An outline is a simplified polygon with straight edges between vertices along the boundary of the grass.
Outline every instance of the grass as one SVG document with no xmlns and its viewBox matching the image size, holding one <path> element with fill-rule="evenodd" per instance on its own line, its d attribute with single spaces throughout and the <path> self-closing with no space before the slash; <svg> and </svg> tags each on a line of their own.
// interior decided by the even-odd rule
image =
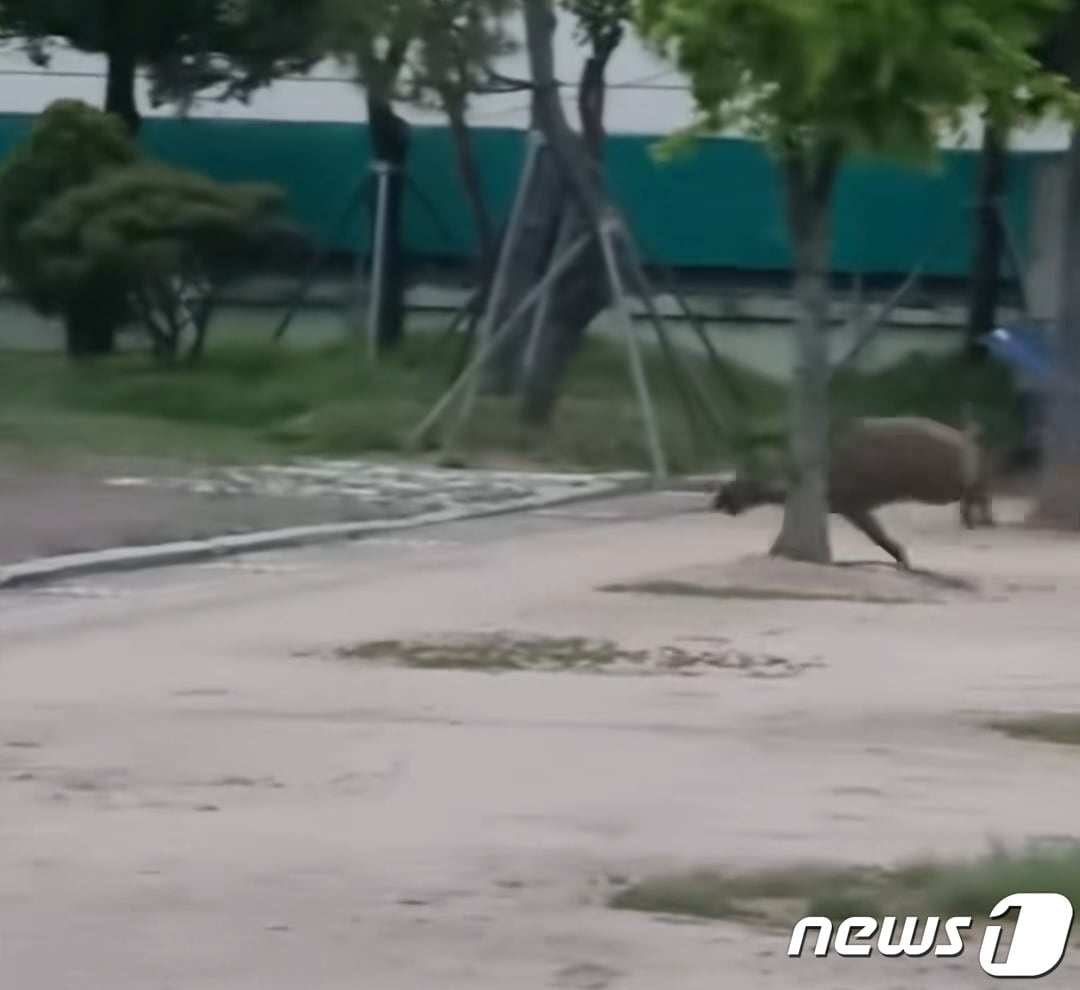
<svg viewBox="0 0 1080 990">
<path fill-rule="evenodd" d="M 1080 842 L 1061 845 L 1032 844 L 1017 850 L 998 848 L 968 860 L 955 862 L 926 860 L 891 869 L 863 867 L 795 867 L 732 875 L 707 870 L 648 878 L 620 889 L 609 901 L 611 907 L 654 914 L 740 921 L 789 930 L 803 916 L 824 916 L 836 921 L 856 914 L 879 918 L 887 916 L 969 916 L 977 922 L 986 920 L 989 912 L 1001 898 L 1019 891 L 1055 891 L 1075 901 L 1080 898 Z"/>
<path fill-rule="evenodd" d="M 1080 746 L 1080 713 L 1047 713 L 994 720 L 988 723 L 988 727 L 1016 739 L 1028 741 L 1035 741 L 1068 746 Z"/>
<path fill-rule="evenodd" d="M 339 660 L 388 661 L 416 669 L 495 671 L 599 669 L 623 661 L 642 660 L 644 653 L 624 650 L 612 642 L 573 637 L 520 636 L 495 633 L 438 641 L 408 641 L 390 640 L 358 644 L 338 650 L 335 655 Z"/>
<path fill-rule="evenodd" d="M 59 355 L 0 351 L 0 449 L 40 455 L 153 455 L 222 462 L 281 460 L 299 456 L 402 455 L 404 440 L 446 389 L 452 369 L 449 347 L 436 354 L 431 334 L 419 334 L 399 353 L 372 367 L 353 347 L 344 344 L 294 349 L 249 342 L 214 342 L 200 365 L 156 368 L 142 355 L 127 354 L 85 367 L 71 367 Z M 649 458 L 623 352 L 609 340 L 590 340 L 572 369 L 552 426 L 542 433 L 522 426 L 505 400 L 481 398 L 469 428 L 449 460 L 463 466 L 488 463 L 594 470 L 647 469 Z M 837 410 L 863 414 L 926 414 L 957 422 L 964 402 L 972 402 L 988 425 L 988 432 L 1007 445 L 1015 435 L 1014 404 L 1006 374 L 992 364 L 968 372 L 960 358 L 912 358 L 885 373 L 865 376 L 843 375 L 836 382 Z M 714 471 L 729 465 L 736 454 L 720 435 L 696 443 L 688 424 L 674 383 L 658 350 L 647 349 L 647 369 L 662 434 L 673 472 Z M 748 371 L 729 368 L 746 400 L 744 407 L 726 415 L 749 428 L 760 443 L 780 443 L 784 432 L 783 388 Z M 729 393 L 705 358 L 686 356 L 721 408 L 730 410 Z"/>
<path fill-rule="evenodd" d="M 820 592 L 785 589 L 758 588 L 738 585 L 707 586 L 681 581 L 659 580 L 634 583 L 620 583 L 604 586 L 600 590 L 611 593 L 753 601 L 826 602 L 853 602 L 863 604 L 925 604 L 922 599 L 911 597 L 880 595 L 869 593 L 829 591 Z"/>
<path fill-rule="evenodd" d="M 298 456 L 343 456 L 403 454 L 405 440 L 447 388 L 452 368 L 449 354 L 434 354 L 430 340 L 421 339 L 373 367 L 353 347 L 342 345 L 291 351 L 247 343 L 213 347 L 199 366 L 155 368 L 143 356 L 127 354 L 86 367 L 70 367 L 60 356 L 0 351 L 0 384 L 5 400 L 0 410 L 0 446 L 10 451 L 183 456 L 212 461 L 280 460 Z M 482 398 L 452 459 L 460 463 L 533 464 L 558 469 L 647 469 L 648 454 L 622 353 L 604 341 L 589 346 L 574 368 L 551 429 L 542 433 L 522 427 L 505 401 Z M 656 355 L 650 355 L 649 370 L 658 417 L 674 470 L 714 469 L 728 459 L 721 436 L 699 448 L 692 440 L 675 389 Z M 763 383 L 751 383 L 756 396 L 774 404 L 779 401 Z"/>
<path fill-rule="evenodd" d="M 821 667 L 820 659 L 799 662 L 778 655 L 750 653 L 730 647 L 719 650 L 692 651 L 671 646 L 649 649 L 626 649 L 611 641 L 572 637 L 556 637 L 495 632 L 483 634 L 421 640 L 388 640 L 353 644 L 333 651 L 332 658 L 345 661 L 397 665 L 415 669 L 470 671 L 496 673 L 516 671 L 568 671 L 609 672 L 613 669 L 641 674 L 678 672 L 694 674 L 706 671 L 731 671 L 752 677 L 793 677 Z"/>
<path fill-rule="evenodd" d="M 829 587 L 805 588 L 781 584 L 773 585 L 734 581 L 718 584 L 703 583 L 684 580 L 661 579 L 609 584 L 599 590 L 613 593 L 727 600 L 813 602 L 853 602 L 862 604 L 907 605 L 932 603 L 934 598 L 925 594 L 919 595 L 859 588 Z M 978 586 L 966 579 L 923 570 L 898 571 L 889 563 L 881 573 L 894 575 L 908 582 L 919 579 L 930 587 L 972 593 L 978 592 Z M 859 574 L 860 564 L 840 562 L 828 566 L 838 574 Z M 820 582 L 825 578 L 825 568 L 816 580 Z"/>
</svg>

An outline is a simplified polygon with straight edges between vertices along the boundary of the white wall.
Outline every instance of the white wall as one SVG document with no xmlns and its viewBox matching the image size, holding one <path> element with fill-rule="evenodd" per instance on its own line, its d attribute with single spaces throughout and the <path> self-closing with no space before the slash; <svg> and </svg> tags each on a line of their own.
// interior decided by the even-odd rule
<svg viewBox="0 0 1080 990">
<path fill-rule="evenodd" d="M 609 70 L 610 91 L 607 120 L 610 132 L 663 134 L 690 121 L 693 106 L 684 79 L 630 36 L 614 56 Z M 362 121 L 366 118 L 363 97 L 339 66 L 327 63 L 305 78 L 284 79 L 254 96 L 250 104 L 205 102 L 194 109 L 193 116 L 293 121 Z M 50 70 L 34 67 L 13 45 L 0 49 L 0 112 L 34 113 L 56 98 L 73 97 L 99 103 L 104 87 L 102 58 L 66 51 L 57 52 Z M 524 93 L 476 96 L 471 116 L 474 126 L 524 128 L 528 122 L 528 95 Z M 565 84 L 564 95 L 570 120 L 574 123 L 575 83 L 584 57 L 572 36 L 572 24 L 562 17 L 556 39 L 557 72 Z M 1065 130 L 1048 123 L 1014 138 L 1014 148 L 1026 150 L 1062 150 L 1067 144 Z M 503 60 L 498 69 L 510 76 L 527 77 L 527 66 L 522 52 Z M 441 123 L 439 115 L 405 107 L 402 112 L 416 123 Z M 143 86 L 142 107 L 149 116 L 171 114 L 170 108 L 151 109 Z M 973 145 L 978 139 L 978 126 L 972 125 L 966 144 Z M 513 25 L 520 38 L 520 24 Z"/>
</svg>

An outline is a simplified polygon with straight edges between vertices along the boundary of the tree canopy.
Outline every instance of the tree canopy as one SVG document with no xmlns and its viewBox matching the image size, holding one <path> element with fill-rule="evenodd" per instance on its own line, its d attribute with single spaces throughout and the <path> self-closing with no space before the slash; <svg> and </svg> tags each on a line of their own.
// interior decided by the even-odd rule
<svg viewBox="0 0 1080 990">
<path fill-rule="evenodd" d="M 26 230 L 43 209 L 70 190 L 89 183 L 107 171 L 136 163 L 140 154 L 122 120 L 77 100 L 59 100 L 51 104 L 36 120 L 26 140 L 13 151 L 0 170 L 0 266 L 18 291 L 34 306 L 46 314 L 66 312 L 43 273 L 37 257 L 26 239 Z M 71 335 L 76 328 L 69 326 L 69 349 L 76 353 L 108 351 L 111 347 L 111 328 L 121 317 L 121 306 L 105 285 L 101 285 L 96 304 L 103 320 L 98 326 L 78 325 L 94 339 Z"/>
<path fill-rule="evenodd" d="M 606 69 L 611 58 L 623 40 L 634 13 L 634 0 L 560 0 L 560 6 L 574 18 L 576 39 L 586 48 L 588 55 L 583 66 L 578 93 L 578 112 L 586 145 L 594 158 L 602 159 L 605 141 L 604 116 L 606 97 Z"/>
<path fill-rule="evenodd" d="M 627 25 L 631 22 L 634 12 L 634 0 L 561 0 L 560 6 L 575 18 L 577 39 L 581 43 L 588 46 L 594 51 L 613 51 L 622 41 Z"/>
<path fill-rule="evenodd" d="M 268 254 L 305 248 L 308 240 L 282 217 L 285 196 L 277 187 L 250 183 L 220 183 L 208 177 L 146 161 L 120 119 L 78 100 L 58 100 L 48 107 L 0 171 L 0 266 L 22 296 L 44 315 L 60 315 L 67 325 L 69 350 L 76 356 L 107 352 L 116 330 L 135 319 L 148 331 L 160 356 L 175 356 L 183 315 L 194 309 L 209 315 L 205 304 L 217 288 L 256 261 L 268 261 Z"/>
<path fill-rule="evenodd" d="M 824 564 L 832 558 L 828 531 L 829 387 L 828 327 L 832 197 L 839 168 L 848 156 L 870 154 L 913 162 L 933 161 L 944 133 L 962 131 L 972 111 L 983 112 L 992 122 L 1010 122 L 1055 106 L 1073 111 L 1076 102 L 1066 79 L 1047 70 L 1031 52 L 1060 9 L 1059 0 L 743 0 L 641 0 L 638 13 L 643 33 L 689 77 L 698 116 L 693 126 L 682 135 L 736 128 L 763 142 L 780 162 L 795 266 L 795 293 L 799 307 L 789 419 L 790 477 L 782 529 L 772 548 L 774 554 Z"/>
<path fill-rule="evenodd" d="M 432 104 L 449 112 L 465 106 L 475 93 L 491 86 L 490 69 L 495 60 L 516 50 L 519 45 L 507 30 L 507 19 L 515 7 L 515 0 L 425 0 L 416 11 L 415 45 L 412 53 L 406 95 L 422 105 Z"/>
<path fill-rule="evenodd" d="M 640 22 L 644 33 L 669 54 L 689 77 L 698 112 L 697 131 L 738 127 L 783 157 L 798 149 L 829 148 L 844 154 L 871 153 L 924 161 L 934 154 L 943 129 L 960 129 L 966 111 L 989 105 L 1001 112 L 1041 108 L 1049 102 L 1073 103 L 1063 79 L 1042 67 L 1031 51 L 1060 7 L 1059 0 L 782 0 L 640 0 Z"/>
<path fill-rule="evenodd" d="M 70 189 L 47 206 L 26 227 L 22 239 L 38 264 L 38 282 L 62 308 L 86 283 L 99 280 L 122 287 L 126 305 L 150 337 L 156 354 L 165 359 L 177 358 L 184 330 L 193 329 L 192 347 L 201 348 L 214 292 L 253 264 L 307 247 L 307 238 L 280 217 L 285 200 L 279 187 L 256 183 L 223 183 L 192 173 L 147 161 L 105 171 L 93 181 Z"/>
<path fill-rule="evenodd" d="M 120 115 L 134 131 L 141 121 L 135 98 L 136 69 L 148 71 L 154 102 L 188 103 L 200 92 L 217 89 L 216 96 L 245 96 L 283 74 L 302 71 L 318 60 L 323 22 L 323 0 L 119 0 L 0 0 L 0 37 L 21 41 L 34 61 L 46 64 L 57 41 L 80 50 L 104 55 L 108 63 L 105 108 Z"/>
</svg>

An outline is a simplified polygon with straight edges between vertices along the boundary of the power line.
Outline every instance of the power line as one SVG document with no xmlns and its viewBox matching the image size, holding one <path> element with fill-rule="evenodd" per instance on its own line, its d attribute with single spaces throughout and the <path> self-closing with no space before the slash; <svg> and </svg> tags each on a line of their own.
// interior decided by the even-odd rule
<svg viewBox="0 0 1080 990">
<path fill-rule="evenodd" d="M 673 69 L 659 69 L 628 80 L 606 83 L 607 91 L 652 92 L 689 92 L 688 84 L 679 82 L 665 83 L 656 81 L 675 73 Z M 27 68 L 0 68 L 0 77 L 24 77 L 74 79 L 104 81 L 105 73 L 86 70 L 60 70 L 52 68 Z M 530 110 L 530 99 L 515 101 L 514 105 L 469 113 L 471 120 L 476 121 L 496 120 L 502 117 L 514 116 Z M 334 76 L 311 74 L 302 76 L 285 76 L 277 81 L 298 84 L 338 84 L 359 88 L 353 80 L 346 76 Z M 556 85 L 561 91 L 561 100 L 568 101 L 575 99 L 580 86 L 577 82 L 557 81 Z M 472 98 L 477 101 L 511 94 L 489 93 L 478 93 Z M 199 102 L 214 101 L 205 99 Z"/>
<path fill-rule="evenodd" d="M 87 79 L 102 81 L 106 78 L 106 73 L 86 70 L 61 70 L 52 68 L 0 69 L 0 77 L 21 77 Z M 665 70 L 639 79 L 608 83 L 606 89 L 611 90 L 663 91 L 689 91 L 689 85 L 685 83 L 655 83 L 648 80 L 672 74 L 672 70 Z M 352 86 L 357 84 L 347 76 L 311 75 L 302 76 L 284 76 L 276 81 L 300 84 L 339 84 Z M 580 85 L 576 82 L 566 82 L 560 81 L 556 84 L 560 89 L 576 90 Z M 476 94 L 481 97 L 500 94 Z"/>
</svg>

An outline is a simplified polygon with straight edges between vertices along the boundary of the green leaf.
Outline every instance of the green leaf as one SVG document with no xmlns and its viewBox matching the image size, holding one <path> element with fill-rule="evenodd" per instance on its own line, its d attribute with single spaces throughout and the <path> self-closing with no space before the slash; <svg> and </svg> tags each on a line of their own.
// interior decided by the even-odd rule
<svg viewBox="0 0 1080 990">
<path fill-rule="evenodd" d="M 651 46 L 669 55 L 690 80 L 701 129 L 740 126 L 775 150 L 815 157 L 823 147 L 839 146 L 845 154 L 871 154 L 924 163 L 934 159 L 939 139 L 963 110 L 992 105 L 995 113 L 1016 122 L 1047 113 L 1076 114 L 1077 97 L 1064 78 L 1049 71 L 1030 53 L 1034 44 L 1054 24 L 1062 6 L 1054 0 L 688 0 L 638 0 L 637 24 Z"/>
</svg>

